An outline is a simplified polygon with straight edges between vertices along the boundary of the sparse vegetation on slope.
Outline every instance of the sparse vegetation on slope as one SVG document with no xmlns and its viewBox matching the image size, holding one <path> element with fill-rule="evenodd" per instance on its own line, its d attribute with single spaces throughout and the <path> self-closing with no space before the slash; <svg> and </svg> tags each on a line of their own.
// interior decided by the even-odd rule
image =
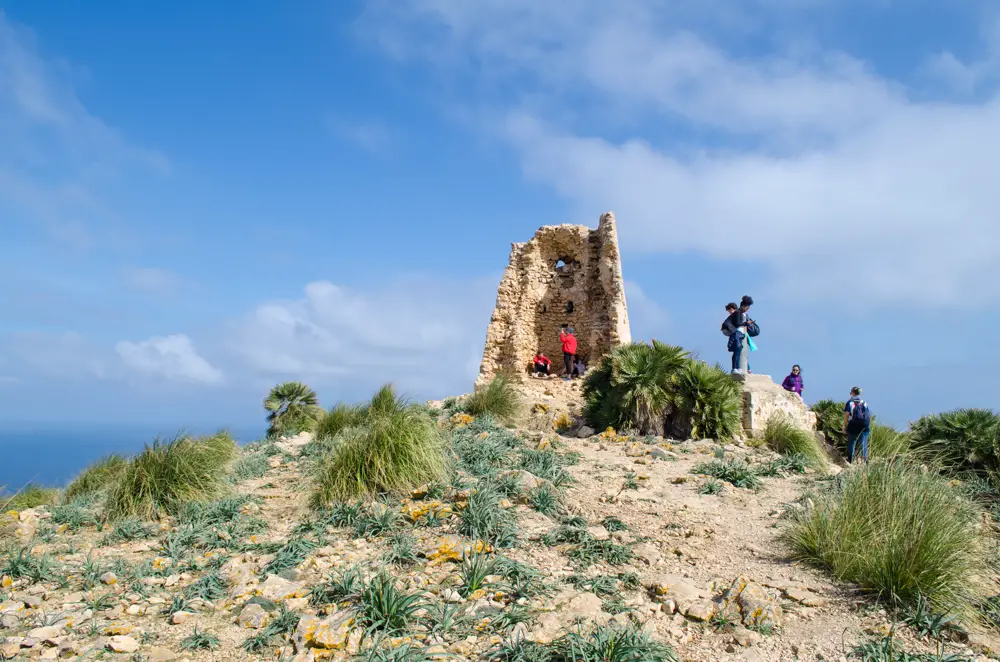
<svg viewBox="0 0 1000 662">
<path fill-rule="evenodd" d="M 906 461 L 873 461 L 843 474 L 831 491 L 817 498 L 813 508 L 799 511 L 786 535 L 797 558 L 814 562 L 826 568 L 838 579 L 855 583 L 877 594 L 881 599 L 900 605 L 914 605 L 922 597 L 941 613 L 969 615 L 970 606 L 983 597 L 979 588 L 986 562 L 983 540 L 977 525 L 977 510 L 940 476 Z"/>
<path fill-rule="evenodd" d="M 508 377 L 503 374 L 498 374 L 486 384 L 475 389 L 464 401 L 464 410 L 471 415 L 476 416 L 489 415 L 504 423 L 511 423 L 519 415 L 523 408 L 521 397 Z"/>
<path fill-rule="evenodd" d="M 226 465 L 234 459 L 237 449 L 235 442 L 226 432 L 199 438 L 180 437 L 168 442 L 157 440 L 131 459 L 118 475 L 109 491 L 105 507 L 105 516 L 111 520 L 132 517 L 143 519 L 155 519 L 189 502 L 207 501 L 219 497 L 225 490 L 224 474 Z"/>
<path fill-rule="evenodd" d="M 424 409 L 400 399 L 388 384 L 375 395 L 357 424 L 343 429 L 337 435 L 338 442 L 331 452 L 318 458 L 312 504 L 319 507 L 361 496 L 371 496 L 383 493 L 400 493 L 442 477 L 447 469 L 444 440 L 437 426 Z"/>
<path fill-rule="evenodd" d="M 268 437 L 290 436 L 302 431 L 313 431 L 326 412 L 318 405 L 318 398 L 315 392 L 305 384 L 298 382 L 287 382 L 274 386 L 262 404 L 268 413 L 267 419 L 269 423 Z"/>
<path fill-rule="evenodd" d="M 17 492 L 6 494 L 0 489 L 0 513 L 12 510 L 17 511 L 33 508 L 44 505 L 53 505 L 59 502 L 60 496 L 60 490 L 53 488 L 45 488 L 32 483 L 29 483 Z"/>
</svg>

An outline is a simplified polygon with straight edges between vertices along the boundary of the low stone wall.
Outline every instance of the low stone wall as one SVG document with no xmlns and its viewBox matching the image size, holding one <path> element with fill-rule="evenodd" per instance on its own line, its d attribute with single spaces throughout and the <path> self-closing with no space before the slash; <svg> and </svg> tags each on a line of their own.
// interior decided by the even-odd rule
<svg viewBox="0 0 1000 662">
<path fill-rule="evenodd" d="M 810 431 L 816 431 L 816 417 L 799 395 L 785 390 L 766 375 L 750 374 L 748 375 L 732 375 L 733 379 L 740 383 L 742 394 L 742 421 L 744 430 L 748 433 L 755 433 L 763 430 L 771 416 L 777 414 L 786 416 L 792 423 L 801 428 Z"/>
</svg>

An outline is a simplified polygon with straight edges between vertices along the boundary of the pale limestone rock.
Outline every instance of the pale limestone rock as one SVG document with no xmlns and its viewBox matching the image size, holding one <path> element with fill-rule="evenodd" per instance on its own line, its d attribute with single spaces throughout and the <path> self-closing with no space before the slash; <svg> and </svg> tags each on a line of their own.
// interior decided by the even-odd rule
<svg viewBox="0 0 1000 662">
<path fill-rule="evenodd" d="M 237 621 L 240 626 L 244 628 L 255 629 L 261 629 L 267 625 L 269 618 L 267 611 L 260 605 L 255 603 L 251 603 L 244 606 L 240 613 Z"/>
<path fill-rule="evenodd" d="M 749 434 L 760 433 L 765 427 L 769 419 L 774 415 L 784 416 L 797 427 L 811 432 L 816 430 L 816 415 L 811 411 L 799 395 L 785 390 L 768 376 L 760 374 L 732 375 L 741 387 L 742 395 L 742 423 L 745 432 Z"/>
<path fill-rule="evenodd" d="M 745 627 L 780 627 L 783 619 L 783 612 L 779 603 L 760 585 L 740 575 L 733 582 L 722 598 L 723 612 L 739 618 Z"/>
<path fill-rule="evenodd" d="M 117 635 L 109 638 L 107 646 L 111 651 L 118 653 L 136 653 L 139 649 L 139 645 L 137 641 L 130 636 L 124 635 Z"/>
<path fill-rule="evenodd" d="M 347 648 L 354 621 L 351 613 L 339 612 L 324 619 L 316 616 L 303 617 L 299 623 L 294 638 L 301 650 L 306 647 L 330 650 L 341 650 Z"/>
<path fill-rule="evenodd" d="M 496 305 L 488 329 L 483 358 L 477 383 L 485 383 L 502 370 L 510 370 L 521 379 L 527 377 L 531 368 L 531 359 L 539 349 L 552 359 L 555 372 L 560 374 L 562 353 L 558 336 L 561 324 L 568 323 L 573 326 L 578 343 L 577 353 L 592 367 L 613 348 L 631 341 L 614 213 L 608 212 L 602 215 L 596 231 L 580 225 L 543 226 L 528 243 L 513 243 L 509 262 L 498 290 Z"/>
<path fill-rule="evenodd" d="M 268 600 L 279 601 L 290 598 L 304 597 L 308 592 L 303 582 L 296 582 L 284 579 L 276 575 L 269 574 L 259 588 L 261 596 Z"/>
</svg>

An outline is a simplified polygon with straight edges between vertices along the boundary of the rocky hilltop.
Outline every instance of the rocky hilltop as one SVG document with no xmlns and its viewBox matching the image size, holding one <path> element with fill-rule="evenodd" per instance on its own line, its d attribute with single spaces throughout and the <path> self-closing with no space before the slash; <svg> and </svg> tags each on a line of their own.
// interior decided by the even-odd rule
<svg viewBox="0 0 1000 662">
<path fill-rule="evenodd" d="M 579 426 L 580 383 L 554 380 L 524 384 L 525 414 L 510 428 L 460 412 L 460 399 L 430 404 L 440 430 L 450 435 L 461 467 L 450 484 L 429 484 L 399 498 L 316 509 L 304 489 L 322 447 L 307 434 L 245 446 L 227 469 L 232 491 L 215 501 L 187 508 L 153 523 L 129 518 L 106 524 L 86 499 L 10 513 L 14 547 L 0 559 L 0 659 L 245 660 L 463 660 L 572 659 L 513 657 L 514 644 L 559 642 L 572 632 L 629 633 L 663 648 L 645 648 L 657 660 L 844 660 L 854 644 L 887 634 L 894 624 L 885 610 L 815 569 L 792 561 L 781 535 L 789 514 L 810 507 L 810 494 L 840 468 L 818 473 L 744 440 L 731 443 L 626 436 Z M 468 487 L 477 465 L 504 488 L 487 541 L 464 533 L 482 487 Z M 994 643 L 979 634 L 951 640 L 947 647 L 967 659 L 984 660 Z M 897 629 L 895 644 L 911 651 L 932 651 L 933 645 L 908 628 Z M 635 657 L 593 657 L 602 660 L 639 660 Z"/>
</svg>

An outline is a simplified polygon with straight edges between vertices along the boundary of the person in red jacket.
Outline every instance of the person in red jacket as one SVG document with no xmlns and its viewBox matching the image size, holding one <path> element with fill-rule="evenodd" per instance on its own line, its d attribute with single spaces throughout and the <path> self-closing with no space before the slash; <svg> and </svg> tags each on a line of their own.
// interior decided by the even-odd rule
<svg viewBox="0 0 1000 662">
<path fill-rule="evenodd" d="M 575 355 L 577 350 L 577 340 L 573 332 L 573 328 L 567 324 L 563 324 L 561 330 L 559 338 L 562 345 L 566 372 L 565 380 L 569 380 L 573 378 L 573 372 Z"/>
<path fill-rule="evenodd" d="M 548 378 L 550 375 L 551 360 L 540 351 L 533 357 L 533 363 L 534 371 L 533 376 L 537 377 Z"/>
</svg>

